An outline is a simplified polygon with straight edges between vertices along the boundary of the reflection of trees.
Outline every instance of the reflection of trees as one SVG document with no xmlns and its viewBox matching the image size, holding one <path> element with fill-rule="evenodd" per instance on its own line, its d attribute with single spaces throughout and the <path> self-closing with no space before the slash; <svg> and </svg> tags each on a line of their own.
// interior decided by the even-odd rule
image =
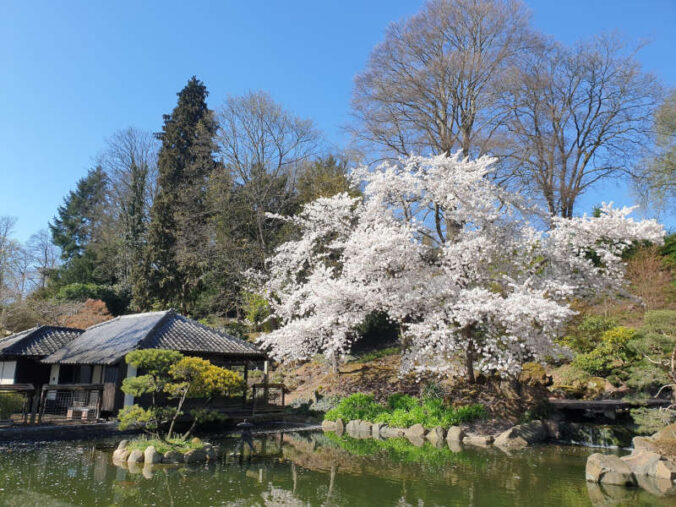
<svg viewBox="0 0 676 507">
<path fill-rule="evenodd" d="M 416 447 L 403 440 L 376 441 L 333 438 L 324 434 L 294 434 L 256 439 L 257 456 L 240 461 L 235 453 L 237 440 L 223 442 L 223 458 L 217 463 L 192 467 L 170 466 L 119 468 L 112 465 L 110 453 L 79 444 L 57 443 L 0 450 L 0 491 L 0 505 L 20 506 L 37 505 L 159 505 L 166 507 L 213 505 L 225 502 L 231 505 L 321 505 L 327 506 L 388 505 L 485 505 L 498 504 L 540 505 L 545 497 L 551 504 L 584 505 L 609 493 L 588 489 L 584 481 L 584 461 L 590 450 L 569 448 L 560 453 L 553 447 L 534 448 L 509 456 L 494 448 L 469 449 L 456 454 L 446 447 Z M 636 490 L 630 499 L 638 505 L 669 505 L 668 499 L 660 499 Z"/>
</svg>

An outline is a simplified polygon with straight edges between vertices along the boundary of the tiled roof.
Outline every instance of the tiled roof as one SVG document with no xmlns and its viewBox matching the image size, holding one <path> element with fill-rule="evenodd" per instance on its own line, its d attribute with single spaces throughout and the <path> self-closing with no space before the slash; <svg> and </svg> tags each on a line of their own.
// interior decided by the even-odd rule
<svg viewBox="0 0 676 507">
<path fill-rule="evenodd" d="M 56 326 L 38 326 L 0 339 L 0 356 L 46 356 L 65 346 L 84 332 L 80 329 Z"/>
<path fill-rule="evenodd" d="M 167 311 L 127 315 L 90 327 L 81 335 L 66 346 L 45 358 L 43 362 L 48 363 L 77 364 L 114 364 L 124 357 L 131 349 L 160 348 L 176 350 L 187 353 L 197 353 L 256 358 L 265 358 L 264 354 L 253 345 L 228 334 L 206 326 L 169 310 Z"/>
</svg>

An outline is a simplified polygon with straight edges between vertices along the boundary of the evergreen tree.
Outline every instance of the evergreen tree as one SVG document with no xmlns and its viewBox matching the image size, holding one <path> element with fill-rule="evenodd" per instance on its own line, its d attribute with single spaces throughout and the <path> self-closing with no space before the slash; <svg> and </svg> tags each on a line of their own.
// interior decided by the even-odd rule
<svg viewBox="0 0 676 507">
<path fill-rule="evenodd" d="M 215 150 L 214 139 L 216 124 L 206 102 L 207 88 L 194 76 L 178 95 L 178 103 L 170 115 L 165 115 L 162 132 L 158 134 L 161 145 L 158 158 L 158 191 L 151 210 L 151 218 L 145 262 L 146 273 L 137 273 L 133 282 L 135 306 L 146 308 L 156 303 L 162 306 L 178 306 L 182 312 L 188 313 L 199 294 L 208 264 L 204 255 L 207 239 L 206 225 L 208 220 L 206 204 L 206 190 L 208 177 L 218 166 L 212 155 Z"/>
<path fill-rule="evenodd" d="M 90 243 L 96 241 L 98 233 L 100 233 L 105 207 L 107 178 L 101 166 L 89 171 L 87 176 L 79 180 L 75 190 L 69 192 L 63 203 L 57 210 L 57 215 L 49 225 L 52 236 L 53 243 L 61 249 L 61 255 L 64 261 L 69 262 L 76 258 L 82 257 Z"/>
</svg>

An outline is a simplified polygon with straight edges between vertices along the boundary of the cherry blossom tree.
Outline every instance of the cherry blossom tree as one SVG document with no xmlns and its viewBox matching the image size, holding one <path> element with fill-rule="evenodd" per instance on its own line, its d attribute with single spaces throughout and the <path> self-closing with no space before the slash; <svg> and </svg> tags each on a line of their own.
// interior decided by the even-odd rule
<svg viewBox="0 0 676 507">
<path fill-rule="evenodd" d="M 269 261 L 269 272 L 259 281 L 274 318 L 282 325 L 260 339 L 280 359 L 304 359 L 321 352 L 334 361 L 346 353 L 357 336 L 356 328 L 370 312 L 381 311 L 400 325 L 406 350 L 402 364 L 405 371 L 433 370 L 441 374 L 465 374 L 474 383 L 476 371 L 507 375 L 517 373 L 525 361 L 540 360 L 558 352 L 554 342 L 573 313 L 571 300 L 618 292 L 624 284 L 623 251 L 637 241 L 662 242 L 665 230 L 654 220 L 636 221 L 628 216 L 633 208 L 616 208 L 604 203 L 599 217 L 552 218 L 547 229 L 530 224 L 523 199 L 494 185 L 487 176 L 493 169 L 494 159 L 485 156 L 471 161 L 457 154 L 452 156 L 412 157 L 382 164 L 374 170 L 356 169 L 352 176 L 363 189 L 363 198 L 341 194 L 309 203 L 294 217 L 274 216 L 297 227 L 298 238 L 283 244 Z"/>
</svg>

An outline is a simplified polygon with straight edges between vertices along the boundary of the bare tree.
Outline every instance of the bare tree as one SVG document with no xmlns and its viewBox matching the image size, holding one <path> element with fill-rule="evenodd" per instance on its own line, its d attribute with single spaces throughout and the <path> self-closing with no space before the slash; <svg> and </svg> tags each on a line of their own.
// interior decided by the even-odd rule
<svg viewBox="0 0 676 507">
<path fill-rule="evenodd" d="M 573 217 L 576 199 L 593 184 L 604 178 L 617 177 L 630 172 L 632 165 L 649 135 L 653 110 L 660 93 L 655 77 L 643 72 L 634 52 L 627 52 L 624 44 L 616 36 L 604 35 L 571 48 L 552 43 L 539 52 L 531 54 L 531 58 L 511 74 L 507 107 L 510 111 L 508 130 L 513 137 L 512 148 L 505 155 L 514 162 L 514 171 L 524 188 L 530 189 L 545 202 L 550 213 L 564 217 Z"/>
<path fill-rule="evenodd" d="M 26 246 L 26 249 L 30 256 L 33 270 L 32 280 L 35 287 L 44 289 L 47 285 L 47 281 L 54 271 L 59 265 L 60 253 L 58 249 L 52 242 L 50 233 L 47 229 L 43 229 L 30 236 Z"/>
<path fill-rule="evenodd" d="M 248 93 L 240 97 L 230 97 L 218 112 L 219 131 L 218 135 L 219 149 L 226 169 L 230 171 L 232 181 L 241 188 L 238 194 L 248 208 L 254 212 L 255 235 L 261 251 L 264 255 L 269 248 L 266 233 L 266 212 L 281 212 L 292 192 L 297 168 L 318 151 L 321 136 L 311 120 L 300 118 L 285 110 L 266 93 L 261 91 Z"/>
<path fill-rule="evenodd" d="M 110 180 L 109 190 L 112 207 L 108 232 L 107 244 L 113 246 L 116 251 L 116 276 L 124 286 L 130 286 L 131 271 L 139 264 L 145 242 L 151 207 L 157 191 L 157 155 L 159 143 L 152 133 L 132 128 L 127 128 L 112 135 L 107 141 L 107 147 L 100 156 L 99 162 Z"/>
<path fill-rule="evenodd" d="M 648 148 L 646 157 L 640 161 L 634 175 L 634 188 L 645 210 L 649 210 L 659 213 L 676 213 L 676 89 L 669 92 L 664 101 L 655 112 L 653 124 L 654 143 Z"/>
<path fill-rule="evenodd" d="M 540 41 L 529 29 L 529 13 L 520 1 L 513 0 L 430 0 L 419 14 L 389 27 L 384 41 L 373 50 L 365 71 L 357 76 L 353 98 L 353 113 L 357 123 L 352 131 L 356 139 L 379 149 L 383 156 L 450 153 L 459 150 L 465 155 L 476 155 L 487 151 L 495 141 L 495 134 L 505 118 L 504 104 L 499 100 L 504 92 L 505 76 L 524 53 Z"/>
<path fill-rule="evenodd" d="M 14 284 L 14 278 L 17 258 L 21 248 L 20 244 L 13 238 L 14 229 L 16 222 L 16 217 L 0 216 L 0 305 L 8 303 L 12 300 L 15 295 Z"/>
</svg>

